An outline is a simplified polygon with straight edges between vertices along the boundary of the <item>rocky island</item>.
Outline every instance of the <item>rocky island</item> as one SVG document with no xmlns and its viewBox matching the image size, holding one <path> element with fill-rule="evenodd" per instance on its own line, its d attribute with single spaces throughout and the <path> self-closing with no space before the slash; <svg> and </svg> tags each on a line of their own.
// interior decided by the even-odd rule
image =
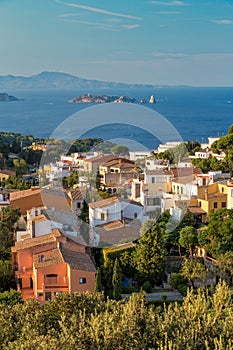
<svg viewBox="0 0 233 350">
<path fill-rule="evenodd" d="M 84 103 L 112 103 L 110 102 L 117 103 L 145 103 L 144 100 L 138 100 L 134 98 L 131 98 L 127 96 L 115 96 L 99 95 L 87 94 L 83 94 L 70 100 L 67 102 Z"/>
<path fill-rule="evenodd" d="M 6 93 L 0 93 L 0 102 L 8 102 L 15 101 L 19 101 L 15 96 L 9 95 Z"/>
</svg>

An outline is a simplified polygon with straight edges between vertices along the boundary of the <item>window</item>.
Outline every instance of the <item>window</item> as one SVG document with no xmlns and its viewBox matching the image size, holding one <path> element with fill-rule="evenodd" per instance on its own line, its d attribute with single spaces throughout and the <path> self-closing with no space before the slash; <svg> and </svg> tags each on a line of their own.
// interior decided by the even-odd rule
<svg viewBox="0 0 233 350">
<path fill-rule="evenodd" d="M 151 180 L 152 182 L 153 185 L 155 182 L 155 178 L 153 176 Z"/>
<path fill-rule="evenodd" d="M 57 278 L 57 274 L 47 274 L 46 277 L 49 278 Z"/>
<path fill-rule="evenodd" d="M 222 208 L 226 208 L 226 202 L 222 202 L 222 204 L 221 202 Z"/>
<path fill-rule="evenodd" d="M 80 284 L 85 284 L 86 282 L 86 278 L 82 277 L 84 278 L 80 278 L 79 281 Z"/>
<path fill-rule="evenodd" d="M 134 219 L 137 219 L 138 214 L 135 212 L 134 215 Z"/>
<path fill-rule="evenodd" d="M 222 193 L 224 193 L 224 187 L 221 188 Z"/>
<path fill-rule="evenodd" d="M 77 209 L 80 209 L 81 207 L 81 203 L 79 201 L 77 204 Z"/>
<path fill-rule="evenodd" d="M 101 213 L 101 221 L 104 221 L 105 219 L 105 213 Z"/>
<path fill-rule="evenodd" d="M 147 202 L 147 206 L 159 206 L 160 204 L 160 198 L 159 197 L 155 198 L 147 198 L 146 204 Z"/>
<path fill-rule="evenodd" d="M 181 187 L 181 194 L 183 194 L 183 187 Z"/>
<path fill-rule="evenodd" d="M 51 300 L 52 296 L 52 293 L 50 292 L 45 292 L 45 299 L 46 301 Z"/>
<path fill-rule="evenodd" d="M 39 255 L 38 260 L 39 258 L 39 262 L 44 262 L 46 260 L 44 255 Z"/>
<path fill-rule="evenodd" d="M 231 191 L 231 197 L 233 197 L 233 188 Z"/>
<path fill-rule="evenodd" d="M 216 202 L 214 202 L 214 208 L 218 208 L 218 203 Z"/>
</svg>

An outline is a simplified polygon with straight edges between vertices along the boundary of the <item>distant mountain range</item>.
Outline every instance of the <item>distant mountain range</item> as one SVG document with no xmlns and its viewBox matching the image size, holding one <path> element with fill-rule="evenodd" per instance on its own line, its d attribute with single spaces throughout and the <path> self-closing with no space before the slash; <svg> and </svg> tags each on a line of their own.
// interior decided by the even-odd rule
<svg viewBox="0 0 233 350">
<path fill-rule="evenodd" d="M 155 88 L 155 85 L 133 84 L 100 81 L 98 80 L 91 80 L 85 79 L 72 75 L 66 73 L 54 72 L 42 72 L 42 73 L 28 77 L 22 76 L 16 76 L 12 75 L 0 76 L 0 90 L 9 89 L 73 89 L 108 89 L 141 88 Z"/>
</svg>

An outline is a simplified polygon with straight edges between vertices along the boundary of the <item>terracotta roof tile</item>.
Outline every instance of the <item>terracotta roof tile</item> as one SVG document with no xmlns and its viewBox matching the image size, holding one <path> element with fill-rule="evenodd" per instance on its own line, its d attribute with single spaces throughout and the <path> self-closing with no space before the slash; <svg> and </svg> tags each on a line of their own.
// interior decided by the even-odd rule
<svg viewBox="0 0 233 350">
<path fill-rule="evenodd" d="M 96 270 L 94 263 L 92 261 L 90 256 L 86 253 L 82 253 L 74 251 L 69 250 L 67 249 L 61 248 L 61 253 L 64 260 L 64 262 L 65 262 L 73 269 L 85 271 L 90 271 L 95 272 Z"/>
<path fill-rule="evenodd" d="M 103 199 L 102 200 L 92 203 L 89 204 L 89 207 L 93 209 L 96 208 L 101 208 L 111 205 L 115 204 L 120 201 L 119 200 L 117 197 L 109 197 L 111 198 Z"/>
<path fill-rule="evenodd" d="M 53 250 L 45 251 L 45 252 L 37 254 L 33 256 L 33 261 L 35 268 L 40 268 L 53 265 L 60 264 L 64 263 L 64 260 L 60 250 L 59 249 L 55 249 Z"/>
</svg>

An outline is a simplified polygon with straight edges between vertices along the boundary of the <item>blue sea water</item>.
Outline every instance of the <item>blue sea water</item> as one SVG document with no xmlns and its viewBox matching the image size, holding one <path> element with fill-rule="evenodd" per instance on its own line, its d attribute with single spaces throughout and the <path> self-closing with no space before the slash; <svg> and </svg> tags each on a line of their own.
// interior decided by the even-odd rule
<svg viewBox="0 0 233 350">
<path fill-rule="evenodd" d="M 157 103 L 152 105 L 150 104 L 142 105 L 157 111 L 162 115 L 174 126 L 185 141 L 190 140 L 202 142 L 206 142 L 209 136 L 221 136 L 227 133 L 228 128 L 233 122 L 233 88 L 202 88 L 180 87 L 159 87 L 153 90 L 147 89 L 142 90 L 136 89 L 130 89 L 123 91 L 111 91 L 107 90 L 103 91 L 88 91 L 90 93 L 113 95 L 127 95 L 131 97 L 142 99 L 143 98 L 149 99 L 150 95 L 154 95 L 156 99 Z M 68 100 L 82 93 L 86 93 L 87 91 L 35 90 L 28 91 L 24 90 L 18 90 L 14 91 L 3 91 L 24 100 L 16 102 L 4 102 L 0 103 L 0 130 L 16 132 L 26 135 L 31 134 L 36 137 L 41 137 L 45 138 L 49 137 L 58 126 L 67 118 L 78 111 L 89 106 L 89 104 L 82 104 L 68 103 Z M 113 125 L 109 130 L 109 126 L 102 126 L 87 133 L 82 137 L 100 137 L 104 139 L 109 139 L 110 134 L 112 139 L 119 138 L 133 139 L 151 149 L 157 147 L 160 141 L 155 139 L 153 136 L 142 130 L 128 126 L 117 127 Z"/>
</svg>

